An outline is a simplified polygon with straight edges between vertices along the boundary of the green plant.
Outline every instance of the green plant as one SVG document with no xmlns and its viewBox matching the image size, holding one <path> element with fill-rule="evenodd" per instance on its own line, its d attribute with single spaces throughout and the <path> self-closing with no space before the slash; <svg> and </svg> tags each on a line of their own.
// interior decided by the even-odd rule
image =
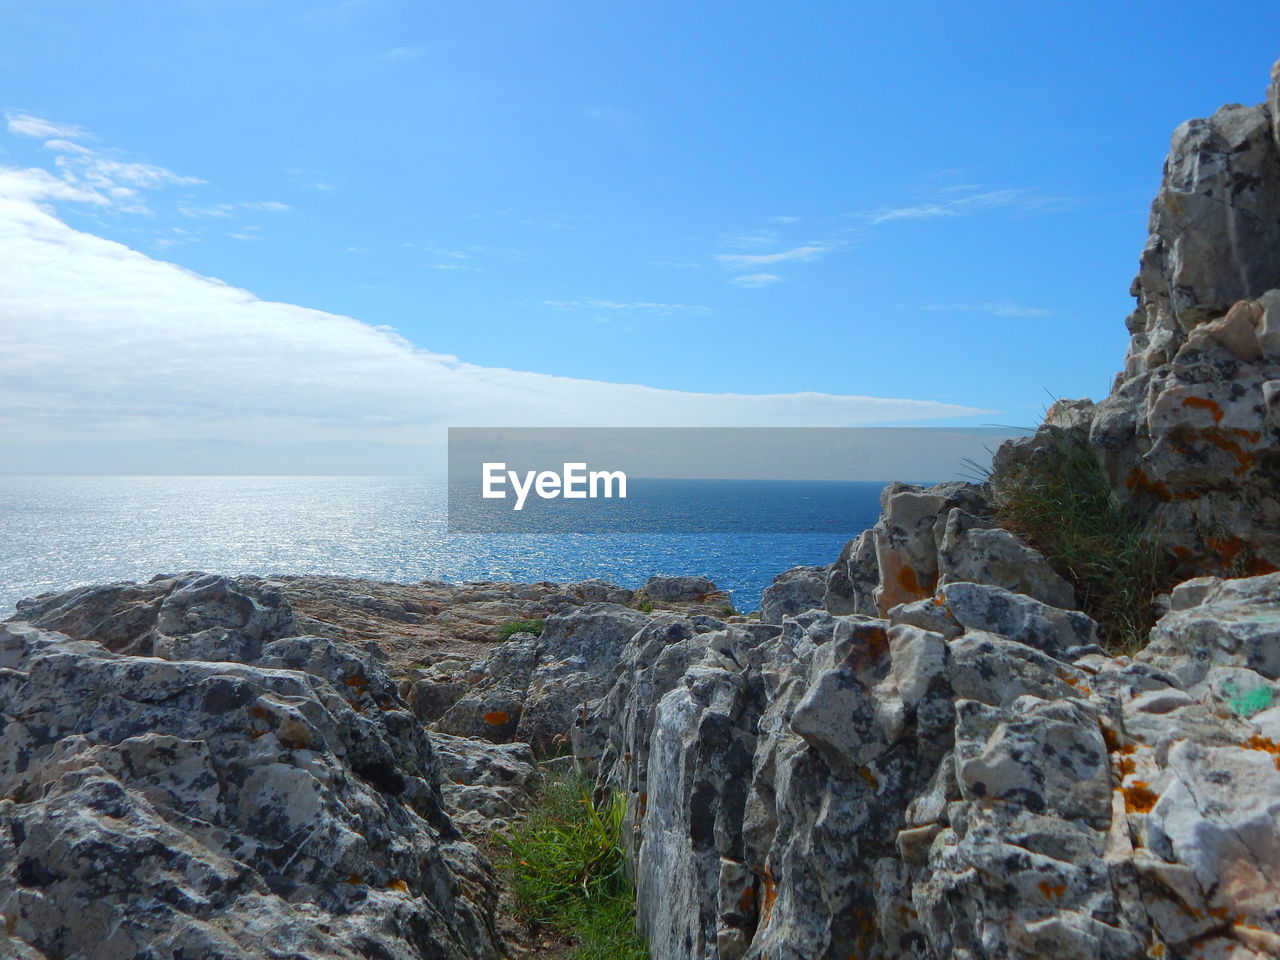
<svg viewBox="0 0 1280 960">
<path fill-rule="evenodd" d="M 517 619 L 504 624 L 499 629 L 499 635 L 501 639 L 506 640 L 519 633 L 529 633 L 540 637 L 546 622 L 542 619 Z"/>
<path fill-rule="evenodd" d="M 1038 549 L 1058 572 L 1074 585 L 1080 608 L 1098 622 L 1102 645 L 1112 653 L 1131 653 L 1145 643 L 1146 633 L 1159 615 L 1155 598 L 1172 587 L 1172 563 L 1160 545 L 1149 512 L 1136 503 L 1117 504 L 1102 469 L 1084 437 L 1050 425 L 1042 429 L 1042 445 L 1028 456 L 989 474 L 996 517 L 1000 524 Z"/>
<path fill-rule="evenodd" d="M 646 598 L 639 601 L 635 607 L 640 611 L 646 613 L 652 613 L 654 608 L 652 601 Z"/>
<path fill-rule="evenodd" d="M 547 781 L 539 798 L 522 821 L 496 837 L 508 854 L 499 864 L 508 872 L 517 902 L 530 920 L 547 925 L 575 944 L 569 960 L 646 960 L 648 954 L 634 930 L 634 894 L 627 872 L 621 836 L 625 805 L 620 795 L 611 794 L 600 807 L 591 801 L 587 780 L 564 773 Z"/>
<path fill-rule="evenodd" d="M 736 616 L 737 612 L 733 606 L 729 605 L 722 608 L 719 614 L 724 617 Z"/>
</svg>

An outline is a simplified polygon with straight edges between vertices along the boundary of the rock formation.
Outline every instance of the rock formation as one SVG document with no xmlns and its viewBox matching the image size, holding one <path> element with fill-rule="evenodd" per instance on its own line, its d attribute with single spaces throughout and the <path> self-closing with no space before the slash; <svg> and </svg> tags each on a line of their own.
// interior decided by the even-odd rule
<svg viewBox="0 0 1280 960">
<path fill-rule="evenodd" d="M 234 578 L 186 574 L 34 598 L 0 629 L 0 951 L 21 960 L 142 957 L 484 958 L 501 952 L 496 883 L 487 862 L 462 835 L 488 832 L 526 807 L 545 763 L 576 763 L 626 800 L 626 836 L 642 929 L 655 960 L 1141 960 L 1257 960 L 1280 957 L 1280 464 L 1280 76 L 1261 107 L 1230 107 L 1176 131 L 1137 281 L 1128 360 L 1108 399 L 1057 403 L 1038 435 L 1000 448 L 996 470 L 1032 462 L 1058 432 L 1069 432 L 1101 466 L 1116 500 L 1151 511 L 1156 544 L 1177 558 L 1187 575 L 1161 601 L 1162 616 L 1133 656 L 1108 655 L 1073 583 L 1037 550 L 997 524 L 989 485 L 887 486 L 879 519 L 828 566 L 785 571 L 766 592 L 758 619 L 734 615 L 704 578 L 655 578 L 634 594 L 598 580 L 572 584 L 389 585 L 331 578 Z M 533 617 L 544 627 L 497 643 L 501 623 Z"/>
<path fill-rule="evenodd" d="M 120 959 L 140 957 L 477 958 L 499 956 L 493 929 L 495 883 L 487 862 L 453 825 L 442 804 L 440 764 L 430 741 L 375 658 L 346 644 L 299 635 L 288 603 L 278 592 L 257 582 L 196 574 L 151 584 L 76 591 L 41 604 L 41 619 L 56 620 L 63 634 L 16 622 L 0 626 L 0 905 L 4 932 L 30 957 Z"/>
<path fill-rule="evenodd" d="M 1132 336 L 1125 366 L 1109 396 L 1092 412 L 1090 434 L 1119 496 L 1151 502 L 1161 519 L 1169 546 L 1202 568 L 1222 572 L 1263 572 L 1280 566 L 1280 390 L 1280 116 L 1280 73 L 1274 72 L 1266 103 L 1254 107 L 1226 106 L 1206 120 L 1192 120 L 1177 128 L 1150 219 L 1150 235 L 1132 291 L 1139 302 L 1127 325 Z"/>
</svg>

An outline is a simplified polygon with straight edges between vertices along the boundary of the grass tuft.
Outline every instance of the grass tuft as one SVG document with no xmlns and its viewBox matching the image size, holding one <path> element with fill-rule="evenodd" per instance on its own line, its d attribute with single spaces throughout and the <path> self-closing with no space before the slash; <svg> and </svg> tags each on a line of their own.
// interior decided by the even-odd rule
<svg viewBox="0 0 1280 960">
<path fill-rule="evenodd" d="M 524 820 L 496 838 L 508 851 L 500 865 L 508 872 L 517 902 L 529 921 L 547 925 L 575 945 L 566 960 L 647 960 L 647 952 L 634 929 L 634 893 L 626 870 L 625 855 L 620 841 L 625 802 L 615 793 L 599 808 L 591 800 L 587 781 L 577 775 L 562 774 L 548 780 L 537 803 L 527 813 Z"/>
<path fill-rule="evenodd" d="M 1135 504 L 1116 504 L 1103 471 L 1084 439 L 1061 428 L 1046 426 L 1047 443 L 1022 462 L 990 474 L 996 517 L 1000 524 L 1038 549 L 1056 570 L 1074 585 L 1080 608 L 1098 622 L 1101 642 L 1110 654 L 1130 654 L 1145 645 L 1147 633 L 1159 615 L 1155 599 L 1173 585 L 1172 561 L 1159 546 L 1150 514 Z"/>
<path fill-rule="evenodd" d="M 541 636 L 545 623 L 545 619 L 518 619 L 502 625 L 499 629 L 499 635 L 502 640 L 506 640 L 519 633 L 529 633 L 535 636 Z"/>
</svg>

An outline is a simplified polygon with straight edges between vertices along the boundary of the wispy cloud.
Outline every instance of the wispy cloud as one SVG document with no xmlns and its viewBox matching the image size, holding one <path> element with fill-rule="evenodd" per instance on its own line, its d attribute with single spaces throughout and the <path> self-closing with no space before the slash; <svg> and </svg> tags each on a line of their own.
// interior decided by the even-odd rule
<svg viewBox="0 0 1280 960">
<path fill-rule="evenodd" d="M 828 247 L 821 245 L 808 245 L 768 254 L 718 254 L 713 258 L 723 265 L 733 268 L 748 268 L 792 261 L 807 261 L 815 259 L 829 251 Z"/>
<path fill-rule="evenodd" d="M 427 50 L 425 46 L 400 46 L 386 50 L 378 55 L 380 59 L 392 61 L 403 61 L 419 59 L 426 54 Z"/>
<path fill-rule="evenodd" d="M 0 354 L 0 444 L 29 469 L 270 472 L 281 469 L 332 470 L 358 462 L 371 472 L 419 472 L 444 445 L 445 426 L 670 426 L 842 426 L 966 416 L 982 412 L 971 407 L 925 400 L 820 394 L 714 394 L 619 384 L 480 366 L 414 346 L 394 333 L 351 318 L 258 298 L 246 290 L 202 276 L 68 226 L 37 201 L 74 187 L 48 173 L 0 168 L 0 323 L 6 343 Z M 654 309 L 654 304 L 612 309 Z"/>
<path fill-rule="evenodd" d="M 756 273 L 736 277 L 728 281 L 734 285 L 750 289 L 765 287 L 780 281 L 782 277 L 769 273 Z"/>
<path fill-rule="evenodd" d="M 1001 317 L 1012 317 L 1033 319 L 1050 316 L 1052 311 L 1041 308 L 1024 306 L 1009 300 L 999 300 L 995 301 L 969 302 L 957 302 L 922 305 L 920 309 L 928 311 L 949 312 L 979 312 Z"/>
<path fill-rule="evenodd" d="M 241 210 L 260 212 L 286 212 L 292 209 L 290 205 L 275 201 L 252 201 L 233 203 L 220 203 L 208 205 L 201 205 L 189 203 L 180 203 L 177 208 L 178 212 L 184 216 L 194 219 L 207 218 L 232 218 Z"/>
<path fill-rule="evenodd" d="M 743 248 L 755 248 L 776 245 L 779 241 L 779 234 L 777 230 L 771 229 L 756 229 L 740 233 L 723 235 L 720 239 L 721 245 Z"/>
<path fill-rule="evenodd" d="M 429 269 L 444 271 L 456 271 L 475 272 L 481 268 L 472 265 L 455 262 L 448 262 L 446 263 L 435 263 L 429 265 Z"/>
<path fill-rule="evenodd" d="M 6 114 L 10 132 L 20 136 L 47 138 L 43 146 L 54 153 L 53 165 L 56 172 L 44 170 L 26 181 L 29 188 L 39 180 L 47 199 L 87 203 L 125 213 L 150 214 L 150 210 L 140 196 L 140 192 L 175 185 L 193 185 L 205 183 L 200 178 L 182 175 L 157 165 L 121 158 L 116 151 L 91 148 L 75 141 L 95 139 L 85 128 L 29 115 L 30 114 Z M 53 187 L 51 179 L 61 180 L 63 187 Z"/>
<path fill-rule="evenodd" d="M 679 313 L 703 315 L 713 313 L 712 308 L 706 306 L 644 301 L 632 301 L 628 302 L 603 299 L 585 299 L 581 300 L 543 300 L 544 306 L 562 310 L 614 311 L 621 312 L 641 312 L 659 315 L 670 315 Z"/>
<path fill-rule="evenodd" d="M 906 206 L 881 208 L 858 216 L 873 224 L 907 220 L 926 220 L 969 216 L 998 209 L 1010 209 L 1026 211 L 1044 211 L 1063 208 L 1071 203 L 1064 198 L 1044 196 L 1031 189 L 1008 188 L 965 193 L 960 196 L 948 196 Z M 940 192 L 948 194 L 976 189 L 972 184 Z"/>
<path fill-rule="evenodd" d="M 70 141 L 88 139 L 92 139 L 92 135 L 85 129 L 76 125 L 58 122 L 26 114 L 5 113 L 9 132 L 22 136 L 37 138 L 55 138 Z"/>
</svg>

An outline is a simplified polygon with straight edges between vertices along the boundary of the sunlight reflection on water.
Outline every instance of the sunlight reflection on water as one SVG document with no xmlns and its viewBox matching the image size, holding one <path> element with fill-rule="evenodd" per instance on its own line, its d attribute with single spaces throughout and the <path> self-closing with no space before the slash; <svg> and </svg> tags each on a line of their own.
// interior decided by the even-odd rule
<svg viewBox="0 0 1280 960">
<path fill-rule="evenodd" d="M 850 501 L 848 523 L 841 532 L 798 534 L 536 535 L 449 535 L 446 529 L 446 481 L 411 477 L 201 477 L 4 477 L 0 483 L 0 616 L 8 616 L 19 598 L 87 583 L 149 579 L 156 574 L 198 569 L 222 573 L 321 573 L 406 582 L 421 580 L 575 580 L 596 576 L 633 588 L 653 574 L 705 574 L 729 591 L 740 610 L 756 609 L 763 590 L 775 575 L 794 565 L 831 563 L 847 539 L 876 521 L 877 485 L 867 485 Z"/>
</svg>

